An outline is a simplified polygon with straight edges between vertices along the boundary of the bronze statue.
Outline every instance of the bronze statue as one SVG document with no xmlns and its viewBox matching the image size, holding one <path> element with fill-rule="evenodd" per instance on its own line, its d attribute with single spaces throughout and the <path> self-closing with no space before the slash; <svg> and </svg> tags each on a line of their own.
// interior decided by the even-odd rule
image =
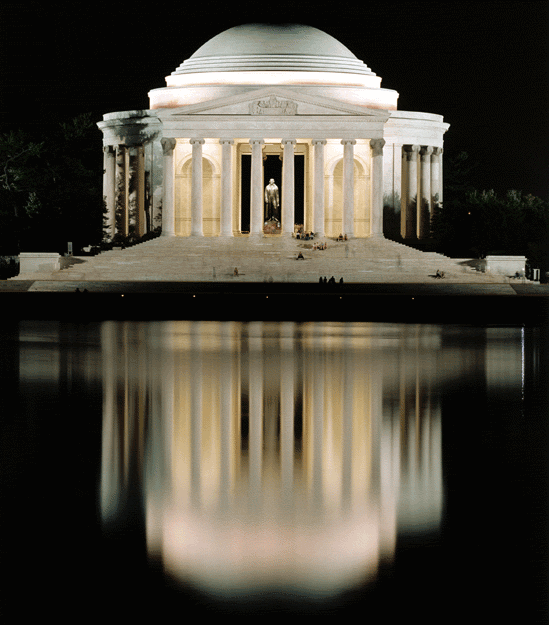
<svg viewBox="0 0 549 625">
<path fill-rule="evenodd" d="M 268 185 L 265 188 L 265 202 L 266 206 L 265 217 L 265 221 L 274 221 L 279 222 L 279 191 L 274 179 L 271 178 Z"/>
</svg>

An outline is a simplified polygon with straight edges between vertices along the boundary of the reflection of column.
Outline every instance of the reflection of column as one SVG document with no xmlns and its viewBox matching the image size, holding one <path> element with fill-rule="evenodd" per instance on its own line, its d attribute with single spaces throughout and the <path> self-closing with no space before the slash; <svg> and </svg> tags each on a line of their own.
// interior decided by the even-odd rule
<svg viewBox="0 0 549 625">
<path fill-rule="evenodd" d="M 232 225 L 232 172 L 231 147 L 234 142 L 232 139 L 219 139 L 222 146 L 221 199 L 221 219 L 220 236 L 233 236 Z"/>
<path fill-rule="evenodd" d="M 354 147 L 356 140 L 345 139 L 340 142 L 344 145 L 343 168 L 343 213 L 342 217 L 343 223 L 342 227 L 343 233 L 350 237 L 354 236 Z"/>
<path fill-rule="evenodd" d="M 107 321 L 101 327 L 102 370 L 103 400 L 102 410 L 103 420 L 102 431 L 100 489 L 100 498 L 102 519 L 104 523 L 114 521 L 121 497 L 122 488 L 120 454 L 121 442 L 119 438 L 119 430 L 117 421 L 116 386 L 118 373 L 115 366 L 117 349 L 117 322 Z"/>
<path fill-rule="evenodd" d="M 262 161 L 262 146 L 264 142 L 262 139 L 251 139 L 250 143 L 252 147 L 251 178 L 251 193 L 250 222 L 250 234 L 261 234 L 263 231 L 263 190 Z"/>
<path fill-rule="evenodd" d="M 313 354 L 311 359 L 312 369 L 310 373 L 313 383 L 313 402 L 312 427 L 312 450 L 313 454 L 312 471 L 312 502 L 314 510 L 320 511 L 323 503 L 323 464 L 324 418 L 324 384 L 325 368 L 322 354 Z"/>
<path fill-rule="evenodd" d="M 222 326 L 224 331 L 221 337 L 220 370 L 220 428 L 221 432 L 220 451 L 220 483 L 219 506 L 222 511 L 229 511 L 232 474 L 231 466 L 232 462 L 231 448 L 233 393 L 233 365 L 236 354 L 232 349 L 230 332 L 233 327 L 227 323 Z"/>
<path fill-rule="evenodd" d="M 371 156 L 371 236 L 376 237 L 383 237 L 383 148 L 385 144 L 385 139 L 370 139 Z"/>
<path fill-rule="evenodd" d="M 261 345 L 253 345 L 250 354 L 249 395 L 249 463 L 250 501 L 253 508 L 259 506 L 261 498 L 263 443 L 263 361 L 261 349 Z M 254 343 L 261 343 L 261 338 L 253 338 Z"/>
<path fill-rule="evenodd" d="M 294 232 L 295 215 L 294 208 L 295 204 L 294 199 L 295 188 L 294 159 L 294 150 L 295 140 L 282 140 L 283 151 L 282 193 L 282 232 L 285 234 L 290 234 Z"/>
<path fill-rule="evenodd" d="M 172 138 L 162 138 L 163 158 L 163 189 L 162 212 L 162 236 L 175 236 L 175 218 L 174 195 L 174 151 L 176 144 L 176 140 Z"/>
<path fill-rule="evenodd" d="M 294 366 L 293 351 L 288 350 L 284 350 L 282 354 L 281 371 L 281 445 L 281 470 L 282 492 L 285 501 L 289 501 L 293 493 L 294 447 Z"/>
<path fill-rule="evenodd" d="M 314 205 L 313 212 L 313 228 L 317 236 L 325 236 L 325 221 L 324 208 L 325 204 L 324 191 L 324 147 L 328 141 L 324 140 L 313 140 L 312 143 L 314 147 L 314 190 L 313 201 Z"/>
<path fill-rule="evenodd" d="M 430 233 L 431 211 L 431 154 L 434 148 L 427 146 L 421 148 L 420 154 L 421 156 L 421 195 L 420 210 L 419 237 L 424 238 L 429 237 Z"/>
<path fill-rule="evenodd" d="M 103 193 L 104 204 L 107 213 L 106 218 L 107 237 L 110 239 L 114 236 L 115 228 L 115 168 L 116 166 L 115 151 L 113 146 L 104 146 L 103 150 L 104 154 Z"/>
<path fill-rule="evenodd" d="M 349 345 L 343 352 L 343 386 L 342 390 L 343 394 L 342 421 L 342 467 L 341 502 L 343 511 L 351 509 L 352 495 L 352 480 L 353 456 L 353 416 L 354 368 L 352 360 L 354 350 Z"/>
<path fill-rule="evenodd" d="M 191 493 L 191 503 L 195 506 L 199 507 L 201 503 L 201 461 L 202 455 L 201 451 L 202 441 L 202 381 L 203 376 L 202 367 L 202 356 L 199 331 L 201 326 L 197 324 L 194 331 L 191 335 L 190 397 L 191 425 L 191 460 L 190 465 Z"/>
<path fill-rule="evenodd" d="M 192 146 L 192 166 L 191 189 L 191 236 L 203 236 L 203 194 L 202 171 L 202 146 L 206 141 L 203 139 L 191 139 L 190 142 Z"/>
<path fill-rule="evenodd" d="M 407 161 L 407 195 L 406 208 L 402 216 L 402 236 L 405 238 L 413 238 L 417 237 L 417 157 L 420 145 L 413 145 L 411 146 L 405 146 L 405 153 Z"/>
</svg>

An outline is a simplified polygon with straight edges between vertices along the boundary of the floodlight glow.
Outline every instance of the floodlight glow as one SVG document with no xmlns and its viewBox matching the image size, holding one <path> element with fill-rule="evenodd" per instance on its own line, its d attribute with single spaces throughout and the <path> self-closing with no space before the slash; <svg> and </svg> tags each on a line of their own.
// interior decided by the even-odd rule
<svg viewBox="0 0 549 625">
<path fill-rule="evenodd" d="M 211 72 L 180 74 L 173 74 L 166 77 L 166 83 L 168 87 L 223 84 L 236 85 L 291 85 L 322 84 L 380 88 L 381 78 L 374 75 L 332 72 L 269 71 L 248 71 L 230 72 L 218 71 Z"/>
</svg>

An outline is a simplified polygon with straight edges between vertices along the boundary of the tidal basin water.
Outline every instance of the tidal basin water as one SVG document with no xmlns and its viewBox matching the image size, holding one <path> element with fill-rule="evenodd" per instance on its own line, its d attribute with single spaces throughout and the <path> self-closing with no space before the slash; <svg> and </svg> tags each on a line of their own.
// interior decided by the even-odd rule
<svg viewBox="0 0 549 625">
<path fill-rule="evenodd" d="M 524 623 L 545 622 L 547 615 L 548 359 L 548 331 L 542 327 L 484 327 L 418 324 L 164 321 L 80 323 L 19 321 L 2 330 L 2 560 L 9 579 L 1 591 L 6 614 L 74 616 L 167 618 L 175 612 L 313 613 L 316 617 L 360 614 L 392 621 L 415 616 L 430 624 L 457 615 L 477 623 L 512 616 Z"/>
</svg>

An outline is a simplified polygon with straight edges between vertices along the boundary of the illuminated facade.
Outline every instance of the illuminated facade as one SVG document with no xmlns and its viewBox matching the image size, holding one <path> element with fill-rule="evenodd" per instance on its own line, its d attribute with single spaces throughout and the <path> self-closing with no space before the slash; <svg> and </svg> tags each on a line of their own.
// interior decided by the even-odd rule
<svg viewBox="0 0 549 625">
<path fill-rule="evenodd" d="M 166 79 L 166 87 L 150 91 L 150 109 L 106 114 L 99 126 L 103 133 L 104 157 L 104 195 L 111 234 L 140 235 L 161 224 L 163 236 L 195 237 L 287 235 L 294 233 L 297 225 L 322 236 L 383 237 L 384 227 L 399 230 L 404 239 L 427 236 L 434 203 L 442 201 L 442 139 L 449 125 L 438 115 L 397 110 L 398 92 L 381 87 L 381 79 L 339 41 L 310 26 L 251 24 L 228 29 L 207 42 Z M 280 223 L 265 224 L 264 186 L 273 177 L 281 190 Z"/>
</svg>

